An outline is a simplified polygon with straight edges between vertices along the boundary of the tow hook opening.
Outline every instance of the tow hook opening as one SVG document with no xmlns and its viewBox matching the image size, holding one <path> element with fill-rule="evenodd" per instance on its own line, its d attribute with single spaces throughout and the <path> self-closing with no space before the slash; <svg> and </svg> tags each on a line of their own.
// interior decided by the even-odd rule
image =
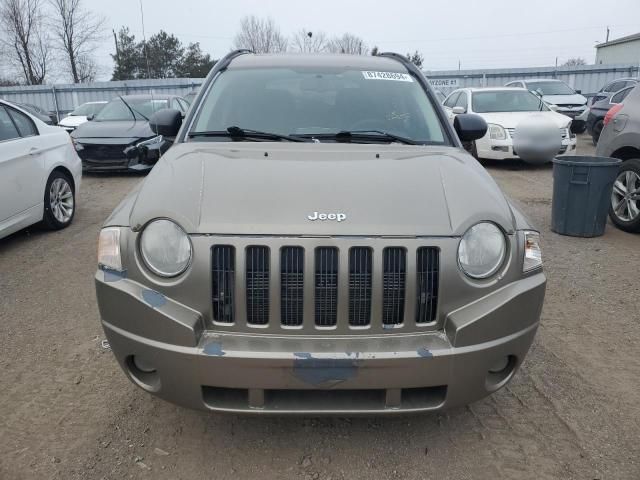
<svg viewBox="0 0 640 480">
<path fill-rule="evenodd" d="M 158 392 L 160 389 L 160 378 L 158 373 L 154 366 L 142 356 L 129 355 L 125 361 L 129 375 L 136 384 L 145 390 L 151 392 Z"/>
<path fill-rule="evenodd" d="M 505 385 L 510 380 L 514 373 L 517 365 L 517 357 L 513 355 L 507 355 L 496 360 L 489 369 L 486 380 L 486 387 L 488 391 L 494 391 L 499 389 Z"/>
</svg>

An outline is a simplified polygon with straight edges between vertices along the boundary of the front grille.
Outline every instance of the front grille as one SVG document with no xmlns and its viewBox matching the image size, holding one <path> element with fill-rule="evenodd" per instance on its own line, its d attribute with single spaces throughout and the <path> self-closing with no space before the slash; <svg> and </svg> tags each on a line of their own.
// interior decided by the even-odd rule
<svg viewBox="0 0 640 480">
<path fill-rule="evenodd" d="M 353 326 L 365 326 L 370 324 L 372 284 L 372 252 L 370 248 L 364 247 L 355 247 L 350 250 L 349 257 L 349 324 Z"/>
<path fill-rule="evenodd" d="M 323 247 L 315 249 L 315 321 L 318 326 L 334 326 L 337 322 L 338 273 L 338 250 L 334 247 Z"/>
<path fill-rule="evenodd" d="M 304 249 L 300 247 L 284 247 L 281 249 L 280 266 L 281 280 L 280 284 L 281 318 L 282 325 L 289 326 L 302 326 L 303 316 L 304 265 Z"/>
<path fill-rule="evenodd" d="M 417 246 L 410 249 L 396 245 L 378 249 L 360 246 L 342 249 L 335 246 L 320 246 L 312 250 L 297 246 L 246 245 L 236 248 L 230 245 L 213 245 L 211 252 L 212 292 L 212 319 L 219 324 L 272 327 L 326 327 L 379 329 L 403 325 L 409 323 L 418 326 L 434 323 L 438 316 L 440 248 Z M 243 254 L 245 258 L 236 258 L 236 254 Z M 235 317 L 246 313 L 246 318 Z M 236 274 L 245 277 L 236 279 Z M 240 287 L 244 292 L 234 290 Z"/>
<path fill-rule="evenodd" d="M 80 143 L 83 148 L 78 153 L 81 159 L 87 162 L 98 162 L 105 165 L 114 164 L 120 164 L 127 159 L 127 157 L 124 152 L 128 145 L 108 145 L 88 144 Z"/>
<path fill-rule="evenodd" d="M 560 128 L 560 131 L 562 140 L 564 140 L 568 138 L 570 134 L 568 128 Z M 514 138 L 515 134 L 515 128 L 509 128 L 505 129 L 507 130 L 511 138 Z"/>
<path fill-rule="evenodd" d="M 235 260 L 235 247 L 224 245 L 222 246 L 214 246 L 212 250 L 212 290 L 213 312 L 213 319 L 218 322 L 227 323 L 232 323 L 234 319 Z"/>
<path fill-rule="evenodd" d="M 437 249 L 424 247 L 417 250 L 417 298 L 416 323 L 427 323 L 435 321 L 438 295 L 439 281 L 439 253 Z"/>
<path fill-rule="evenodd" d="M 395 247 L 389 247 L 384 250 L 383 257 L 383 325 L 397 325 L 402 323 L 404 318 L 405 298 L 406 268 L 406 252 L 403 248 Z"/>
<path fill-rule="evenodd" d="M 249 324 L 260 325 L 267 325 L 269 318 L 269 287 L 270 279 L 269 256 L 269 248 L 261 246 L 249 246 L 246 251 L 246 258 L 245 262 L 246 270 L 246 287 L 247 321 Z"/>
</svg>

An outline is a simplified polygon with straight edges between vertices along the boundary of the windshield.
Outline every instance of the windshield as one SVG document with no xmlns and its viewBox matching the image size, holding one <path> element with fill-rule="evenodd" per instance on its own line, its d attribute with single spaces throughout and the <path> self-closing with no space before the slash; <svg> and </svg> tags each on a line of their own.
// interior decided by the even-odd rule
<svg viewBox="0 0 640 480">
<path fill-rule="evenodd" d="M 155 112 L 168 107 L 168 101 L 165 99 L 138 98 L 125 97 L 126 102 L 134 112 L 136 120 L 145 120 L 144 116 L 148 118 Z M 119 97 L 109 102 L 95 118 L 94 121 L 118 121 L 131 120 L 133 117 L 132 113 L 124 102 Z"/>
<path fill-rule="evenodd" d="M 527 91 L 521 90 L 516 90 L 512 91 L 498 91 L 472 92 L 472 108 L 474 113 L 506 112 L 514 112 L 547 111 L 548 109 L 539 97 Z"/>
<path fill-rule="evenodd" d="M 568 85 L 563 82 L 559 81 L 547 82 L 526 82 L 527 88 L 532 91 L 536 91 L 541 90 L 543 95 L 573 95 L 576 93 Z"/>
<path fill-rule="evenodd" d="M 72 116 L 85 116 L 94 115 L 102 110 L 106 104 L 100 103 L 86 103 L 81 105 L 74 110 L 68 115 Z"/>
<path fill-rule="evenodd" d="M 384 72 L 366 72 L 350 69 L 275 68 L 271 69 L 249 69 L 227 70 L 220 75 L 207 95 L 190 133 L 224 131 L 231 126 L 286 135 L 330 135 L 343 131 L 376 130 L 407 138 L 416 142 L 445 144 L 446 138 L 434 107 L 418 82 L 407 74 Z M 211 137 L 202 137 L 212 141 L 226 139 Z"/>
</svg>

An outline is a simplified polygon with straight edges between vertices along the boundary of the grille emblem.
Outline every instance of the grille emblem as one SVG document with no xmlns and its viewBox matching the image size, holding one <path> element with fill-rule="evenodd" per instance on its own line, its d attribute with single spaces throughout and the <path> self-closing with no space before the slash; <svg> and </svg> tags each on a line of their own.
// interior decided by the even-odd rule
<svg viewBox="0 0 640 480">
<path fill-rule="evenodd" d="M 308 220 L 313 221 L 318 221 L 316 220 L 325 221 L 334 221 L 341 222 L 346 220 L 347 218 L 346 214 L 342 213 L 327 213 L 313 212 L 313 214 L 307 216 Z"/>
</svg>

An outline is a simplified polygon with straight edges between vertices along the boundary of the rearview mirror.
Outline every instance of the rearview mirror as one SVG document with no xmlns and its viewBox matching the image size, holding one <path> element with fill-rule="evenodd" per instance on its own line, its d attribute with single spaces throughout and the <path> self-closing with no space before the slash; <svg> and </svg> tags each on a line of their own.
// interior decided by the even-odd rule
<svg viewBox="0 0 640 480">
<path fill-rule="evenodd" d="M 578 94 L 581 94 L 581 90 L 579 89 L 574 91 Z"/>
<path fill-rule="evenodd" d="M 96 115 L 91 114 L 86 117 L 87 121 L 93 121 L 95 116 Z"/>
<path fill-rule="evenodd" d="M 485 136 L 488 126 L 485 120 L 481 116 L 474 114 L 459 114 L 454 119 L 454 128 L 460 140 L 466 142 L 477 140 Z"/>
<path fill-rule="evenodd" d="M 460 106 L 456 106 L 452 108 L 452 113 L 456 115 L 466 113 L 466 109 L 464 107 Z"/>
<path fill-rule="evenodd" d="M 162 109 L 153 114 L 149 120 L 149 124 L 152 131 L 158 135 L 161 135 L 165 137 L 176 137 L 182 124 L 183 119 L 182 112 L 176 109 Z"/>
</svg>

